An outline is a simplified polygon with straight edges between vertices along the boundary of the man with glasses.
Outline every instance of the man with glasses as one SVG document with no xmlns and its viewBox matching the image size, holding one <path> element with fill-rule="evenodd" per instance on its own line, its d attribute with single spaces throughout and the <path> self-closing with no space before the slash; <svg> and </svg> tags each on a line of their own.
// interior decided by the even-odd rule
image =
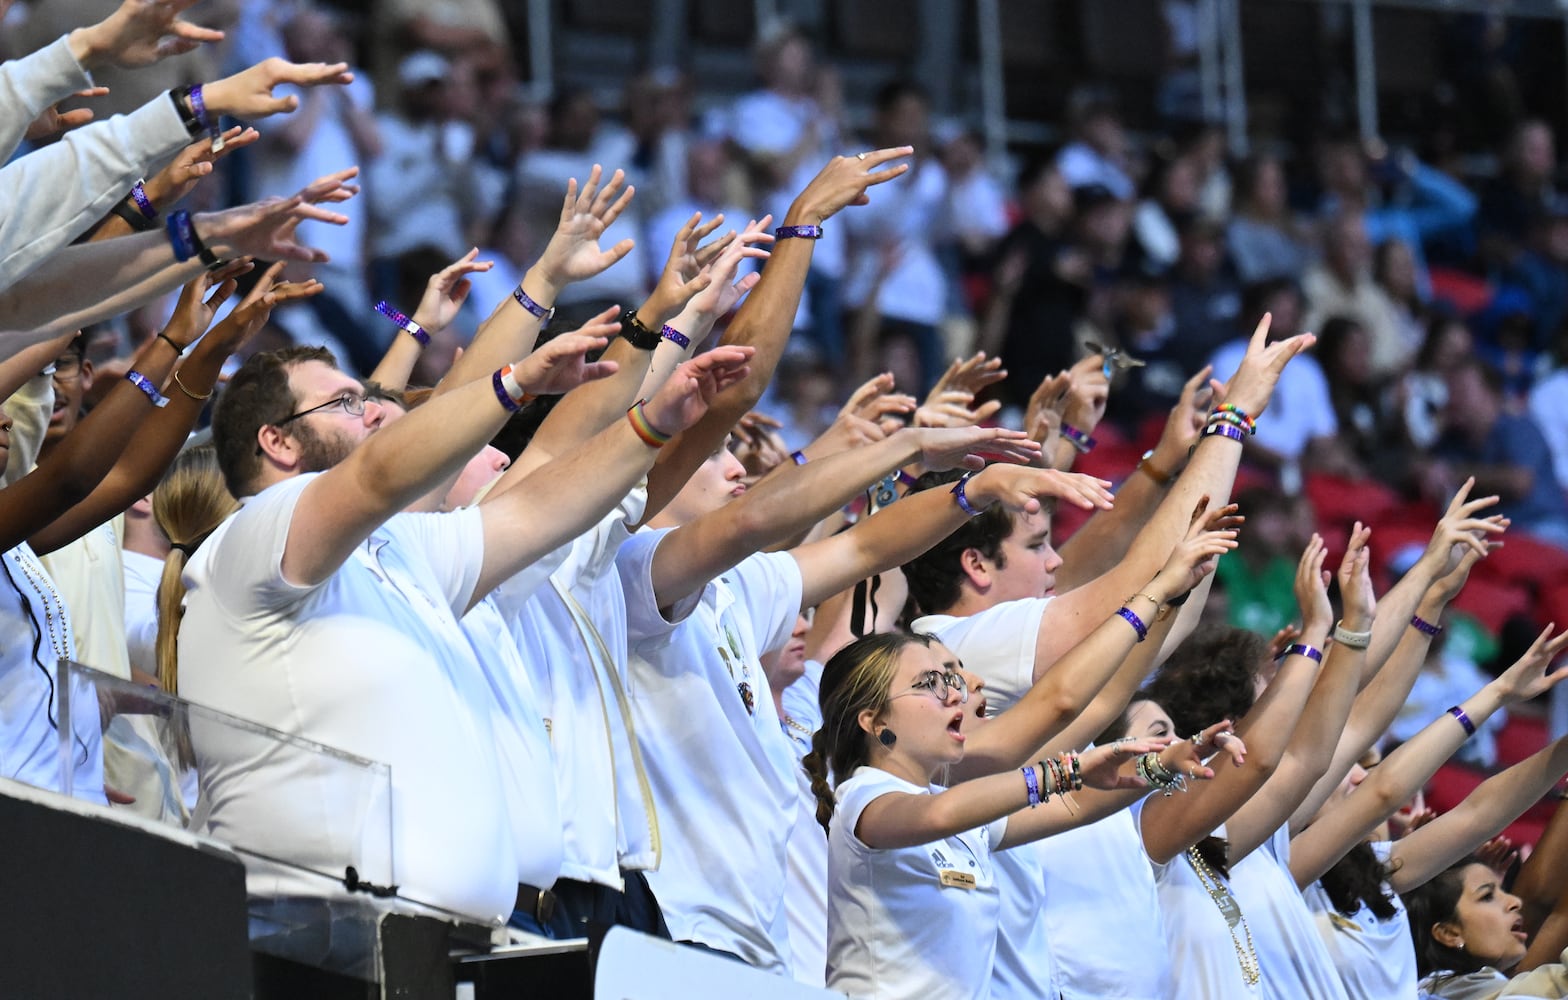
<svg viewBox="0 0 1568 1000">
<path fill-rule="evenodd" d="M 705 410 L 709 398 L 744 373 L 745 349 L 723 349 L 687 362 L 663 389 L 625 419 L 481 508 L 441 513 L 399 513 L 452 475 L 495 434 L 526 394 L 562 392 L 611 370 L 583 357 L 603 341 L 580 334 L 558 337 L 522 361 L 456 386 L 383 429 L 383 408 L 321 348 L 293 348 L 255 355 L 235 373 L 214 414 L 213 437 L 227 486 L 244 504 L 193 553 L 186 568 L 187 600 L 179 641 L 181 692 L 197 702 L 391 766 L 391 859 L 366 848 L 360 823 L 373 821 L 295 753 L 263 753 L 244 736 L 192 728 L 216 831 L 339 878 L 350 864 L 370 883 L 396 882 L 399 896 L 490 922 L 513 910 L 519 866 L 500 787 L 484 673 L 457 619 L 496 584 L 591 525 L 646 473 L 657 451 L 646 427 L 673 434 Z M 284 872 L 257 888 L 264 895 L 318 897 L 335 893 L 325 880 Z"/>
</svg>

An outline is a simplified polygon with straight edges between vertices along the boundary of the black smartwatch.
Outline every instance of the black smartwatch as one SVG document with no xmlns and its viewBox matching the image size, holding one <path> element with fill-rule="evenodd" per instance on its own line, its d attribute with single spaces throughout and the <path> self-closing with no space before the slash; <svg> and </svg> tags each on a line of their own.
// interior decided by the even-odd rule
<svg viewBox="0 0 1568 1000">
<path fill-rule="evenodd" d="M 649 328 L 638 318 L 638 310 L 634 307 L 624 311 L 620 317 L 620 336 L 626 339 L 634 348 L 644 351 L 652 351 L 658 346 L 662 339 L 660 332 Z"/>
</svg>

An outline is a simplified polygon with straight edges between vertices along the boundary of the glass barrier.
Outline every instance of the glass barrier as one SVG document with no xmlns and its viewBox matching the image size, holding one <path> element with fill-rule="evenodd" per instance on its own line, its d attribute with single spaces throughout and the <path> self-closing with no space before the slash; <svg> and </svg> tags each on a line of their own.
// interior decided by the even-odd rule
<svg viewBox="0 0 1568 1000">
<path fill-rule="evenodd" d="M 398 882 L 393 862 L 390 767 L 226 714 L 64 659 L 57 673 L 60 790 L 71 796 L 85 793 L 75 785 L 99 772 L 86 757 L 94 750 L 72 728 L 72 714 L 93 713 L 102 734 L 103 790 L 112 803 L 165 824 L 207 835 L 233 848 L 246 866 L 252 949 L 372 982 L 380 982 L 377 922 L 390 909 L 446 918 L 448 914 L 391 897 Z M 258 815 L 247 794 L 258 782 L 307 782 L 311 794 L 299 797 L 300 816 Z M 221 761 L 203 754 L 222 746 Z"/>
</svg>

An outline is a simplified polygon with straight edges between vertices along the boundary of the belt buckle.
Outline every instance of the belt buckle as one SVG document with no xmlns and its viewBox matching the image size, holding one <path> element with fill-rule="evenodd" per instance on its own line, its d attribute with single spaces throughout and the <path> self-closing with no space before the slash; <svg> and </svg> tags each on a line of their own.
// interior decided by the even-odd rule
<svg viewBox="0 0 1568 1000">
<path fill-rule="evenodd" d="M 552 920 L 556 907 L 557 900 L 553 892 L 549 890 L 540 890 L 535 903 L 535 918 L 542 925 L 548 925 Z"/>
</svg>

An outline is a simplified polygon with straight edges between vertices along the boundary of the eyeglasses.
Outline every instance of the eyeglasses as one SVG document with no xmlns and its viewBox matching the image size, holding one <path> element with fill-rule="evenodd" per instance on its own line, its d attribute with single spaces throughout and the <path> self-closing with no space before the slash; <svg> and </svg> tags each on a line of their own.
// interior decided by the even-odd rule
<svg viewBox="0 0 1568 1000">
<path fill-rule="evenodd" d="M 61 355 L 54 363 L 54 374 L 63 378 L 73 378 L 80 374 L 82 363 L 82 357 L 74 352 Z"/>
<path fill-rule="evenodd" d="M 908 690 L 892 697 L 896 698 L 912 694 L 922 694 L 936 697 L 939 701 L 946 702 L 950 693 L 956 692 L 960 703 L 967 703 L 969 696 L 969 689 L 964 677 L 955 671 L 929 670 L 919 675 Z"/>
<path fill-rule="evenodd" d="M 292 422 L 307 415 L 328 410 L 334 407 L 341 407 L 345 414 L 356 417 L 364 414 L 367 400 L 364 396 L 356 393 L 344 393 L 344 394 L 312 407 L 292 413 L 279 421 L 271 422 L 270 426 L 280 429 Z M 259 442 L 255 451 L 258 456 L 264 452 Z"/>
</svg>

